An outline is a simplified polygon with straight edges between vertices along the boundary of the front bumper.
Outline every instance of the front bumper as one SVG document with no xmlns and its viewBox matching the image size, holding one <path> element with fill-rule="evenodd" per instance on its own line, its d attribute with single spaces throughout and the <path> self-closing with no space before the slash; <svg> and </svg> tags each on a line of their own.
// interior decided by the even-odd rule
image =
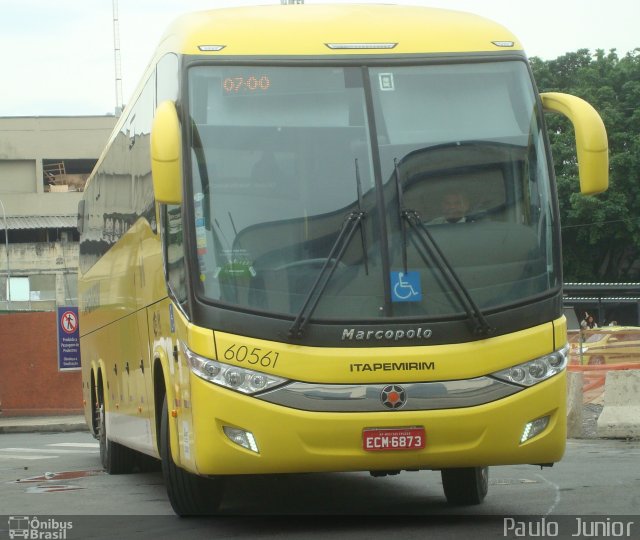
<svg viewBox="0 0 640 540">
<path fill-rule="evenodd" d="M 415 469 L 426 469 L 532 463 L 552 463 L 560 460 L 564 452 L 566 437 L 566 378 L 564 371 L 548 380 L 504 398 L 481 405 L 454 409 L 371 412 L 310 412 L 273 404 L 215 386 L 191 375 L 191 407 L 179 409 L 174 428 L 179 435 L 180 461 L 184 468 L 203 475 L 212 475 Z M 419 450 L 401 450 L 385 452 L 368 452 L 363 450 L 362 433 L 365 428 L 386 428 L 424 425 L 426 432 L 426 448 Z M 258 446 L 258 453 L 243 448 L 229 439 L 222 430 L 224 426 L 245 430 L 252 433 Z M 546 430 L 524 443 L 519 443 L 524 427 L 530 421 L 548 415 L 550 419 Z"/>
</svg>

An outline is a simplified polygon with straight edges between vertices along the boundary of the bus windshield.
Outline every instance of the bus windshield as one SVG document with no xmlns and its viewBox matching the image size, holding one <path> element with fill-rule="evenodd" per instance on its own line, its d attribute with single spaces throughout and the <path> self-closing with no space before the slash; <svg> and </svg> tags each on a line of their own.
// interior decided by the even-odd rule
<svg viewBox="0 0 640 540">
<path fill-rule="evenodd" d="M 242 310 L 295 318 L 312 292 L 318 293 L 313 319 L 365 321 L 391 317 L 421 317 L 432 320 L 464 316 L 469 301 L 481 311 L 503 309 L 558 287 L 557 234 L 548 160 L 535 93 L 525 61 L 513 61 L 379 67 L 310 67 L 198 65 L 188 69 L 189 155 L 191 209 L 198 270 L 196 292 L 202 300 Z M 361 215 L 345 241 L 345 222 Z M 321 287 L 317 281 L 328 265 L 330 277 Z"/>
</svg>

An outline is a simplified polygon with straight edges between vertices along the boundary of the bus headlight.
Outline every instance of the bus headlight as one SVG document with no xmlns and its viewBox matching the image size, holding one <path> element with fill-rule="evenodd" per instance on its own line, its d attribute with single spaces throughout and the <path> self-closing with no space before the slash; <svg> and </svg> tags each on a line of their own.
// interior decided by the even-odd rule
<svg viewBox="0 0 640 540">
<path fill-rule="evenodd" d="M 567 364 L 569 348 L 566 344 L 563 348 L 545 356 L 493 373 L 492 376 L 505 381 L 528 387 L 536 384 L 548 379 L 564 370 Z"/>
<path fill-rule="evenodd" d="M 252 395 L 286 383 L 287 379 L 264 373 L 235 366 L 200 356 L 190 350 L 181 342 L 182 350 L 188 361 L 191 370 L 194 374 L 203 379 L 223 387 L 231 389 L 245 394 Z"/>
</svg>

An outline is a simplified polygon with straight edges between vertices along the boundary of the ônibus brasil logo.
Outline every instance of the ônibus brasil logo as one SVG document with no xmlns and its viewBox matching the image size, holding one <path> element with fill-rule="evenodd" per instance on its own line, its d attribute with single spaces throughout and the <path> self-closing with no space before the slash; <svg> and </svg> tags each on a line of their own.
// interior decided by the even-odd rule
<svg viewBox="0 0 640 540">
<path fill-rule="evenodd" d="M 20 538 L 38 540 L 63 540 L 67 539 L 67 531 L 73 528 L 72 521 L 59 521 L 54 518 L 41 519 L 37 517 L 21 516 L 9 516 L 8 521 L 10 539 Z"/>
</svg>

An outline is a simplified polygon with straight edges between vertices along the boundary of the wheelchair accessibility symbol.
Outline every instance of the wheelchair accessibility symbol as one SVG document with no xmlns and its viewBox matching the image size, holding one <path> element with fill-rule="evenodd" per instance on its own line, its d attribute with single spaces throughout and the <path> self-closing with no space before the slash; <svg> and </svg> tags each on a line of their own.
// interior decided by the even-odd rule
<svg viewBox="0 0 640 540">
<path fill-rule="evenodd" d="M 420 279 L 420 272 L 399 272 L 391 271 L 391 296 L 393 302 L 418 302 L 422 300 L 422 295 Z"/>
</svg>

